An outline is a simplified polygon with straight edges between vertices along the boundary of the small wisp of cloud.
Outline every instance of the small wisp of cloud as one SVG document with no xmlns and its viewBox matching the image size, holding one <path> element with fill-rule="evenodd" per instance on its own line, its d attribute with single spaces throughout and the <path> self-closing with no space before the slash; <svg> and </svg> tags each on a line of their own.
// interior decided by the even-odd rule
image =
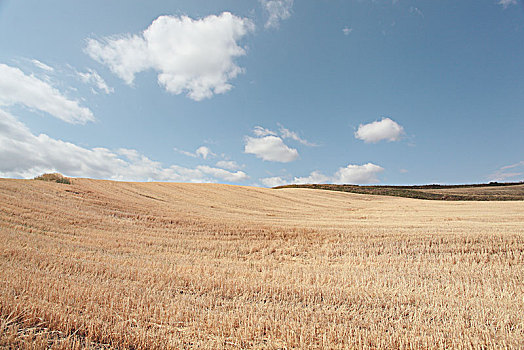
<svg viewBox="0 0 524 350">
<path fill-rule="evenodd" d="M 261 137 L 270 135 L 275 136 L 277 136 L 277 133 L 271 130 L 264 128 L 260 126 L 255 126 L 254 130 L 253 128 L 253 133 L 257 136 Z"/>
<path fill-rule="evenodd" d="M 216 166 L 220 168 L 231 170 L 238 170 L 245 167 L 243 166 L 245 165 L 240 165 L 236 162 L 231 160 L 221 160 L 217 162 L 216 161 Z"/>
<path fill-rule="evenodd" d="M 505 9 L 512 5 L 517 5 L 517 0 L 499 0 L 497 4 L 501 6 Z"/>
<path fill-rule="evenodd" d="M 297 133 L 286 128 L 281 124 L 279 122 L 278 124 L 281 137 L 285 139 L 288 138 L 298 142 L 306 146 L 314 147 L 318 146 L 318 145 L 300 137 Z"/>
<path fill-rule="evenodd" d="M 342 29 L 343 34 L 347 36 L 353 32 L 353 28 L 351 28 L 347 26 Z"/>
<path fill-rule="evenodd" d="M 45 71 L 49 72 L 53 72 L 54 70 L 54 68 L 36 59 L 32 59 L 31 62 L 37 67 Z"/>
<path fill-rule="evenodd" d="M 212 152 L 210 148 L 206 146 L 201 146 L 194 151 L 196 152 L 191 152 L 183 150 L 176 148 L 174 148 L 175 151 L 186 156 L 194 158 L 201 158 L 206 159 L 209 157 L 214 157 L 217 155 L 216 154 Z"/>
<path fill-rule="evenodd" d="M 524 180 L 524 161 L 519 161 L 519 162 L 505 166 L 501 167 L 496 171 L 488 176 L 490 181 L 520 181 Z"/>
<path fill-rule="evenodd" d="M 424 14 L 419 8 L 412 6 L 409 9 L 409 11 L 410 13 L 421 17 L 421 18 L 425 18 Z"/>
<path fill-rule="evenodd" d="M 282 20 L 288 19 L 291 15 L 293 4 L 293 0 L 260 0 L 260 2 L 265 11 L 267 12 L 268 16 L 267 22 L 265 24 L 265 29 L 272 28 L 278 28 Z"/>
<path fill-rule="evenodd" d="M 88 69 L 87 72 L 77 72 L 77 74 L 84 83 L 94 85 L 98 90 L 103 92 L 106 94 L 110 94 L 114 92 L 114 88 L 108 86 L 104 79 L 94 70 L 92 69 Z"/>
</svg>

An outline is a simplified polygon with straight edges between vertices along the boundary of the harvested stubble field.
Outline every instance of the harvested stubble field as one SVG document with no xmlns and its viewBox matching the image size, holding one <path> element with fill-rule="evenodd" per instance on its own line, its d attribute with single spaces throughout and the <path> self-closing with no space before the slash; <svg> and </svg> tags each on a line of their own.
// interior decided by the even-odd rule
<svg viewBox="0 0 524 350">
<path fill-rule="evenodd" d="M 210 348 L 326 349 L 351 348 L 524 348 L 524 202 L 432 201 L 306 189 L 268 189 L 208 184 L 130 183 L 75 179 L 71 185 L 40 181 L 0 179 L 0 348 Z"/>
</svg>

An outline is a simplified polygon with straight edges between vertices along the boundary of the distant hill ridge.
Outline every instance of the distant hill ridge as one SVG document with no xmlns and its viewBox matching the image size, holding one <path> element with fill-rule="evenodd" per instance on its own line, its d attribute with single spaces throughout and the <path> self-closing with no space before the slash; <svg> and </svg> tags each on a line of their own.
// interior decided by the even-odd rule
<svg viewBox="0 0 524 350">
<path fill-rule="evenodd" d="M 491 182 L 486 184 L 475 184 L 443 185 L 435 184 L 423 185 L 401 186 L 380 185 L 370 186 L 348 185 L 322 184 L 289 185 L 273 187 L 274 189 L 291 188 L 304 188 L 346 192 L 362 194 L 382 195 L 431 200 L 448 200 L 455 201 L 459 200 L 478 201 L 493 201 L 524 200 L 524 182 L 501 183 L 497 182 Z"/>
</svg>

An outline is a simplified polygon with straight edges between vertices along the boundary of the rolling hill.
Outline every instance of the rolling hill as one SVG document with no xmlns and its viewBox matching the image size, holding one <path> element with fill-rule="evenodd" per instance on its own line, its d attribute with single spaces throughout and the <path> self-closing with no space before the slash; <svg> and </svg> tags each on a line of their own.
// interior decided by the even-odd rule
<svg viewBox="0 0 524 350">
<path fill-rule="evenodd" d="M 488 184 L 454 185 L 431 185 L 409 186 L 390 186 L 386 185 L 370 186 L 348 185 L 320 184 L 291 185 L 279 186 L 274 189 L 291 188 L 305 188 L 345 192 L 376 195 L 381 195 L 430 200 L 467 201 L 501 201 L 524 200 L 524 183 L 499 183 L 493 182 Z"/>
<path fill-rule="evenodd" d="M 204 349 L 351 348 L 493 348 L 501 345 L 521 349 L 524 345 L 523 287 L 524 273 L 524 201 L 426 201 L 414 199 L 299 188 L 269 189 L 213 184 L 139 183 L 73 179 L 72 184 L 30 180 L 0 179 L 0 347 L 43 349 L 97 348 Z"/>
</svg>

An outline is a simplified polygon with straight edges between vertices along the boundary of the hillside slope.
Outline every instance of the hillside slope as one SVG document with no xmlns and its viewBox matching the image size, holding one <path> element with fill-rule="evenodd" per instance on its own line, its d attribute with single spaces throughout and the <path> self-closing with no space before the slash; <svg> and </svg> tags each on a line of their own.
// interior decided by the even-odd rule
<svg viewBox="0 0 524 350">
<path fill-rule="evenodd" d="M 432 200 L 463 201 L 520 201 L 524 200 L 524 183 L 491 183 L 489 184 L 461 185 L 433 185 L 411 186 L 395 186 L 383 185 L 371 186 L 349 185 L 321 184 L 289 185 L 275 187 L 275 189 L 292 188 L 299 188 L 336 191 L 352 193 L 393 196 L 408 198 Z"/>
<path fill-rule="evenodd" d="M 40 181 L 0 179 L 0 347 L 23 348 L 176 348 L 398 348 L 459 347 L 469 343 L 473 347 L 494 347 L 500 343 L 515 348 L 524 347 L 524 287 L 524 202 L 444 202 L 292 188 L 279 190 L 211 184 L 135 183 L 74 179 L 72 185 Z"/>
</svg>

